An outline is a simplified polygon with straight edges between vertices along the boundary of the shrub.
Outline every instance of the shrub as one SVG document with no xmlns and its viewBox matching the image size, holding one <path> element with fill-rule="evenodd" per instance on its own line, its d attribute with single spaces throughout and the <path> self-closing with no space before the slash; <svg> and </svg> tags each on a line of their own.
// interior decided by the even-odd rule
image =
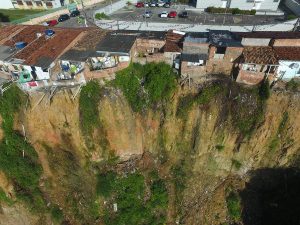
<svg viewBox="0 0 300 225">
<path fill-rule="evenodd" d="M 57 205 L 54 205 L 56 206 L 52 207 L 51 211 L 51 215 L 52 217 L 55 222 L 60 224 L 62 222 L 63 218 L 63 213 Z"/>
<path fill-rule="evenodd" d="M 266 100 L 270 97 L 270 86 L 268 80 L 263 80 L 265 81 L 262 81 L 259 87 L 259 95 L 261 99 L 261 100 L 265 101 Z"/>
<path fill-rule="evenodd" d="M 234 169 L 239 170 L 241 168 L 242 164 L 242 163 L 235 159 L 232 159 L 232 164 L 233 168 L 236 168 Z"/>
<path fill-rule="evenodd" d="M 170 66 L 164 63 L 149 63 L 145 65 L 141 65 L 136 63 L 133 63 L 127 68 L 121 71 L 117 72 L 116 78 L 113 83 L 115 85 L 121 89 L 124 95 L 130 104 L 133 111 L 138 112 L 147 107 L 163 102 L 171 97 L 174 92 L 176 88 L 176 74 L 172 70 Z"/>
<path fill-rule="evenodd" d="M 297 16 L 293 14 L 289 14 L 288 16 L 287 14 L 287 20 L 291 20 L 299 18 Z"/>
<path fill-rule="evenodd" d="M 115 173 L 111 172 L 109 172 L 105 174 L 99 174 L 97 180 L 97 184 L 96 191 L 97 189 L 97 194 L 105 197 L 109 197 L 110 196 L 112 192 L 114 187 L 115 179 L 117 178 Z"/>
<path fill-rule="evenodd" d="M 247 15 L 254 15 L 256 14 L 256 10 L 241 10 L 237 8 L 222 8 L 212 7 L 208 7 L 206 10 L 206 12 L 211 13 L 226 13 L 230 14 L 230 13 L 234 15 L 242 14 Z"/>
<path fill-rule="evenodd" d="M 95 19 L 100 20 L 102 20 L 109 19 L 109 15 L 108 17 L 105 13 L 101 12 L 103 13 L 96 13 L 95 15 Z"/>
<path fill-rule="evenodd" d="M 216 145 L 215 147 L 219 152 L 224 150 L 225 146 L 223 145 Z"/>
<path fill-rule="evenodd" d="M 3 202 L 4 202 L 9 205 L 12 205 L 13 204 L 13 200 L 11 200 L 8 196 L 7 198 L 6 194 L 0 186 L 0 203 Z"/>
<path fill-rule="evenodd" d="M 90 135 L 93 131 L 93 129 L 97 127 L 100 123 L 98 106 L 99 106 L 101 95 L 101 88 L 98 82 L 94 80 L 88 82 L 86 86 L 83 87 L 80 94 L 79 103 L 80 119 L 80 123 L 82 130 L 85 135 Z"/>
<path fill-rule="evenodd" d="M 240 220 L 241 218 L 241 207 L 240 198 L 236 192 L 232 191 L 230 191 L 230 192 L 226 198 L 226 202 L 229 215 L 232 220 L 236 222 Z"/>
<path fill-rule="evenodd" d="M 38 160 L 38 155 L 32 146 L 23 139 L 25 138 L 13 129 L 14 120 L 14 116 L 21 108 L 23 96 L 22 92 L 15 86 L 13 86 L 4 93 L 4 94 L 0 99 L 0 113 L 3 119 L 2 128 L 4 132 L 4 137 L 0 145 L 0 169 L 13 181 L 15 188 L 17 197 L 25 202 L 35 210 L 40 211 L 45 210 L 45 203 L 41 192 L 39 189 L 39 180 L 42 173 L 42 168 Z M 22 156 L 24 151 L 24 157 Z"/>
<path fill-rule="evenodd" d="M 286 88 L 289 92 L 290 91 L 296 92 L 298 89 L 300 85 L 300 83 L 294 79 L 292 79 L 286 83 Z"/>
</svg>

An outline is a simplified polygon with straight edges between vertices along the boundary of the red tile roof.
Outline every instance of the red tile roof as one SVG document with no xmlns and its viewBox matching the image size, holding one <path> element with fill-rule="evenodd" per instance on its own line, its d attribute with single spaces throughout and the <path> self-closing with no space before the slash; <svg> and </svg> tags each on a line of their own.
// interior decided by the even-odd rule
<svg viewBox="0 0 300 225">
<path fill-rule="evenodd" d="M 274 49 L 271 47 L 245 47 L 242 54 L 242 58 L 243 62 L 247 63 L 264 64 L 264 65 L 269 64 L 278 64 L 278 62 Z"/>
<path fill-rule="evenodd" d="M 300 47 L 274 47 L 274 50 L 278 59 L 281 60 L 293 60 L 297 61 L 300 60 Z"/>
<path fill-rule="evenodd" d="M 27 43 L 27 46 L 16 54 L 14 57 L 15 58 L 24 60 L 24 64 L 31 65 L 35 65 L 42 58 L 46 58 L 53 61 L 62 54 L 65 50 L 85 29 L 80 29 L 72 28 L 74 29 L 66 28 L 53 28 L 55 34 L 51 37 L 46 37 L 44 34 L 45 30 L 50 28 L 42 26 L 28 26 L 23 30 L 16 35 L 10 40 L 5 43 L 5 45 L 14 46 L 15 42 L 22 41 Z M 41 32 L 42 36 L 38 38 L 36 34 Z"/>
<path fill-rule="evenodd" d="M 182 42 L 184 35 L 173 31 L 174 30 L 169 30 L 166 35 L 166 42 L 164 48 L 164 52 L 181 52 L 182 48 Z"/>
<path fill-rule="evenodd" d="M 27 26 L 21 25 L 7 25 L 9 26 L 4 26 L 0 28 L 0 42 L 2 45 L 4 41 L 5 42 L 10 35 L 16 34 L 26 27 Z"/>
</svg>

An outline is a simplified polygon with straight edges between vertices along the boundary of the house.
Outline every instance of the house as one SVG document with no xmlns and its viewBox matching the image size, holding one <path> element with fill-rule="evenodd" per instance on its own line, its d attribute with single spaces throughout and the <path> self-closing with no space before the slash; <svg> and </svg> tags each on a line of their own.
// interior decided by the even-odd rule
<svg viewBox="0 0 300 225">
<path fill-rule="evenodd" d="M 242 55 L 238 64 L 238 72 L 236 80 L 238 83 L 242 83 L 246 84 L 251 85 L 259 84 L 265 78 L 269 78 L 271 81 L 275 79 L 276 73 L 279 66 L 278 60 L 275 52 L 273 48 L 269 46 L 262 46 L 258 47 L 245 47 L 243 51 Z"/>
<path fill-rule="evenodd" d="M 164 54 L 165 62 L 173 66 L 177 69 L 179 69 L 180 63 L 180 57 L 182 50 L 183 41 L 185 34 L 184 32 L 177 31 L 173 30 L 169 30 L 166 35 L 166 41 L 164 46 L 163 49 Z"/>
<path fill-rule="evenodd" d="M 37 26 L 27 26 L 14 36 L 12 37 L 1 45 L 1 51 L 7 53 L 1 58 L 2 66 L 2 71 L 16 80 L 21 88 L 26 91 L 33 89 L 45 87 L 51 85 L 51 73 L 58 57 L 78 40 L 81 38 L 80 34 L 84 31 L 81 29 L 53 28 L 55 29 L 50 30 L 43 26 Z"/>
<path fill-rule="evenodd" d="M 65 5 L 69 4 L 69 0 L 49 0 L 45 1 L 43 0 L 5 0 L 6 1 L 11 1 L 13 5 L 13 8 L 22 9 L 48 9 L 61 7 Z M 2 3 L 3 0 L 1 0 L 1 5 Z"/>
<path fill-rule="evenodd" d="M 201 32 L 197 33 L 189 33 L 185 36 L 183 44 L 183 51 L 181 55 L 181 64 L 180 66 L 181 76 L 185 77 L 188 76 L 192 78 L 198 77 L 207 73 L 206 69 L 207 59 L 208 61 L 209 48 L 210 44 L 209 43 L 209 36 L 208 32 Z"/>
<path fill-rule="evenodd" d="M 250 10 L 255 9 L 253 10 L 270 11 L 277 11 L 280 1 L 281 0 L 197 0 L 196 4 L 196 8 L 202 9 L 204 10 L 209 7 L 226 8 L 238 8 L 242 10 Z"/>
<path fill-rule="evenodd" d="M 274 47 L 274 50 L 279 62 L 279 64 L 276 75 L 276 79 L 279 80 L 283 80 L 287 81 L 292 79 L 295 78 L 300 78 L 300 47 Z"/>
<path fill-rule="evenodd" d="M 9 9 L 14 8 L 13 4 L 11 0 L 1 0 L 0 5 L 0 9 Z"/>
<path fill-rule="evenodd" d="M 242 53 L 243 49 L 241 42 L 241 38 L 234 33 L 226 30 L 209 30 L 209 41 L 210 45 L 208 61 L 207 65 L 207 69 L 208 73 L 216 74 L 220 73 L 230 75 L 234 65 Z"/>
</svg>

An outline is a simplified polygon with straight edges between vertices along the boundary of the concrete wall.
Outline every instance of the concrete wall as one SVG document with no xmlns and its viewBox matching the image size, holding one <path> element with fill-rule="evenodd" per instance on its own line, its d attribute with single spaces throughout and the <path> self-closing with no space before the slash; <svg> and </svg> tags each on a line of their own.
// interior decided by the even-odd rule
<svg viewBox="0 0 300 225">
<path fill-rule="evenodd" d="M 243 46 L 268 46 L 269 44 L 271 39 L 269 38 L 243 38 L 241 43 L 242 43 Z"/>
<path fill-rule="evenodd" d="M 277 72 L 277 77 L 282 77 L 283 80 L 289 80 L 296 77 L 300 78 L 300 61 L 288 61 L 280 60 L 279 62 L 279 66 Z M 292 65 L 298 64 L 298 67 Z"/>
<path fill-rule="evenodd" d="M 206 66 L 188 66 L 188 62 L 182 62 L 181 65 L 181 75 L 185 76 L 189 75 L 191 78 L 195 78 L 203 76 L 207 74 Z"/>
<path fill-rule="evenodd" d="M 220 0 L 197 0 L 196 8 L 202 9 L 206 9 L 208 7 L 222 7 L 222 1 Z"/>
<path fill-rule="evenodd" d="M 275 40 L 274 41 L 273 46 L 285 46 L 296 47 L 300 47 L 300 39 L 277 39 Z"/>
<path fill-rule="evenodd" d="M 141 54 L 139 53 L 145 54 L 153 51 L 153 49 L 158 49 L 160 50 L 165 45 L 165 41 L 163 40 L 153 40 L 149 39 L 137 38 L 135 45 L 136 49 L 135 49 L 137 54 Z"/>
<path fill-rule="evenodd" d="M 47 6 L 45 1 L 40 0 L 37 2 L 39 2 L 43 5 L 39 5 L 33 0 L 19 0 L 17 1 L 22 1 L 23 5 L 17 4 L 19 3 L 15 4 L 14 3 L 14 7 L 20 9 L 45 9 L 58 8 L 62 6 L 60 0 L 48 0 L 50 1 L 47 1 L 52 3 L 52 6 Z M 64 3 L 65 5 L 69 3 L 69 0 L 64 0 Z M 29 5 L 25 2 L 31 2 L 31 5 Z"/>
<path fill-rule="evenodd" d="M 118 10 L 126 6 L 127 6 L 127 4 L 128 0 L 123 0 L 116 2 L 111 5 L 109 5 L 95 11 L 94 14 L 95 15 L 97 13 L 106 13 L 104 14 L 109 15 Z M 133 4 L 134 4 L 138 1 L 136 0 L 130 0 L 128 1 L 132 3 Z"/>
<path fill-rule="evenodd" d="M 255 85 L 260 83 L 264 78 L 265 74 L 261 72 L 256 72 L 246 71 L 241 69 L 237 77 L 236 82 L 245 84 L 250 85 Z"/>
<path fill-rule="evenodd" d="M 0 9 L 7 9 L 14 8 L 12 3 L 11 0 L 1 0 L 0 3 Z"/>
<path fill-rule="evenodd" d="M 300 17 L 300 1 L 298 0 L 284 0 L 284 4 L 292 11 L 297 15 L 299 15 Z"/>
</svg>

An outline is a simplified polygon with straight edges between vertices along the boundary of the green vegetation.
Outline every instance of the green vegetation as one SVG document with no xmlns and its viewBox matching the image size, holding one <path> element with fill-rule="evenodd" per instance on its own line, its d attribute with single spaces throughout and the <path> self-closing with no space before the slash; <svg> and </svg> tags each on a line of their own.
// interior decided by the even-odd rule
<svg viewBox="0 0 300 225">
<path fill-rule="evenodd" d="M 179 103 L 177 109 L 176 115 L 181 118 L 186 118 L 189 111 L 195 104 L 202 105 L 207 104 L 218 94 L 222 91 L 222 88 L 220 84 L 213 84 L 206 87 L 195 96 L 191 95 L 183 96 L 185 97 L 180 98 Z"/>
<path fill-rule="evenodd" d="M 107 174 L 110 178 L 106 178 L 104 174 L 99 176 L 98 177 L 98 183 L 97 187 L 98 193 L 107 199 L 110 203 L 110 205 L 106 205 L 103 218 L 106 225 L 129 224 L 164 224 L 166 219 L 166 211 L 168 203 L 168 196 L 165 182 L 158 177 L 152 180 L 150 186 L 150 197 L 145 198 L 145 185 L 144 176 L 138 173 L 127 174 L 126 176 L 119 176 L 112 172 L 108 172 Z M 115 213 L 112 209 L 115 202 L 117 205 L 117 210 Z M 104 187 L 106 184 L 110 188 Z"/>
<path fill-rule="evenodd" d="M 116 78 L 113 82 L 113 84 L 120 88 L 131 106 L 134 112 L 138 112 L 150 106 L 152 106 L 162 102 L 170 98 L 174 92 L 176 88 L 176 79 L 177 75 L 175 74 L 170 66 L 164 63 L 149 63 L 145 65 L 134 63 L 127 68 L 117 73 Z"/>
<path fill-rule="evenodd" d="M 28 206 L 31 206 L 33 210 L 41 211 L 45 209 L 45 203 L 42 194 L 39 189 L 39 180 L 42 172 L 42 168 L 38 161 L 38 156 L 33 147 L 28 143 L 24 139 L 17 131 L 13 130 L 14 116 L 21 108 L 22 96 L 23 98 L 21 91 L 15 86 L 6 91 L 0 99 L 0 113 L 3 119 L 2 128 L 4 132 L 4 137 L 0 145 L 0 169 L 13 181 L 15 188 L 17 197 L 26 202 Z"/>
<path fill-rule="evenodd" d="M 0 186 L 0 205 L 1 207 L 1 202 L 3 202 L 9 205 L 12 205 L 14 203 L 13 200 L 12 201 L 9 197 L 8 198 L 6 194 Z"/>
<path fill-rule="evenodd" d="M 287 126 L 288 120 L 289 117 L 287 112 L 284 112 L 280 123 L 275 136 L 271 141 L 269 145 L 269 150 L 272 152 L 274 152 L 279 146 L 283 137 L 282 136 L 283 133 Z"/>
<path fill-rule="evenodd" d="M 229 215 L 232 221 L 237 222 L 241 219 L 241 201 L 239 196 L 236 192 L 232 191 L 229 191 L 229 193 L 226 197 L 226 202 Z"/>
<path fill-rule="evenodd" d="M 287 20 L 291 20 L 299 18 L 297 17 L 299 16 L 292 14 L 288 14 L 287 16 Z"/>
<path fill-rule="evenodd" d="M 242 163 L 235 159 L 232 159 L 232 165 L 234 169 L 239 170 L 241 168 L 242 164 Z"/>
<path fill-rule="evenodd" d="M 95 15 L 95 19 L 100 20 L 105 20 L 109 19 L 109 16 L 102 12 L 103 13 L 96 13 Z"/>
<path fill-rule="evenodd" d="M 12 9 L 0 9 L 0 22 L 10 22 L 19 19 L 26 18 L 24 17 L 39 13 L 45 10 L 32 10 Z"/>
<path fill-rule="evenodd" d="M 290 91 L 296 92 L 299 88 L 300 86 L 300 82 L 295 80 L 296 79 L 291 79 L 288 83 L 287 81 L 286 88 L 289 92 Z"/>
<path fill-rule="evenodd" d="M 222 8 L 212 7 L 208 7 L 206 10 L 206 12 L 211 13 L 223 13 L 237 15 L 254 15 L 256 14 L 256 10 L 241 10 L 237 8 Z"/>
<path fill-rule="evenodd" d="M 83 87 L 81 91 L 79 100 L 80 122 L 82 130 L 85 135 L 89 135 L 93 132 L 94 128 L 98 127 L 100 123 L 98 106 L 99 106 L 101 95 L 101 88 L 98 82 L 94 80 L 88 82 L 86 86 Z"/>
<path fill-rule="evenodd" d="M 53 207 L 52 207 L 51 211 L 51 215 L 54 221 L 58 224 L 60 224 L 63 220 L 63 213 L 57 205 Z"/>
<path fill-rule="evenodd" d="M 264 82 L 263 80 L 259 87 L 259 95 L 261 100 L 263 101 L 267 100 L 270 96 L 270 85 L 268 80 L 264 80 Z"/>
<path fill-rule="evenodd" d="M 223 145 L 218 144 L 218 145 L 215 146 L 215 148 L 218 149 L 216 150 L 220 152 L 224 150 L 225 146 Z"/>
</svg>

